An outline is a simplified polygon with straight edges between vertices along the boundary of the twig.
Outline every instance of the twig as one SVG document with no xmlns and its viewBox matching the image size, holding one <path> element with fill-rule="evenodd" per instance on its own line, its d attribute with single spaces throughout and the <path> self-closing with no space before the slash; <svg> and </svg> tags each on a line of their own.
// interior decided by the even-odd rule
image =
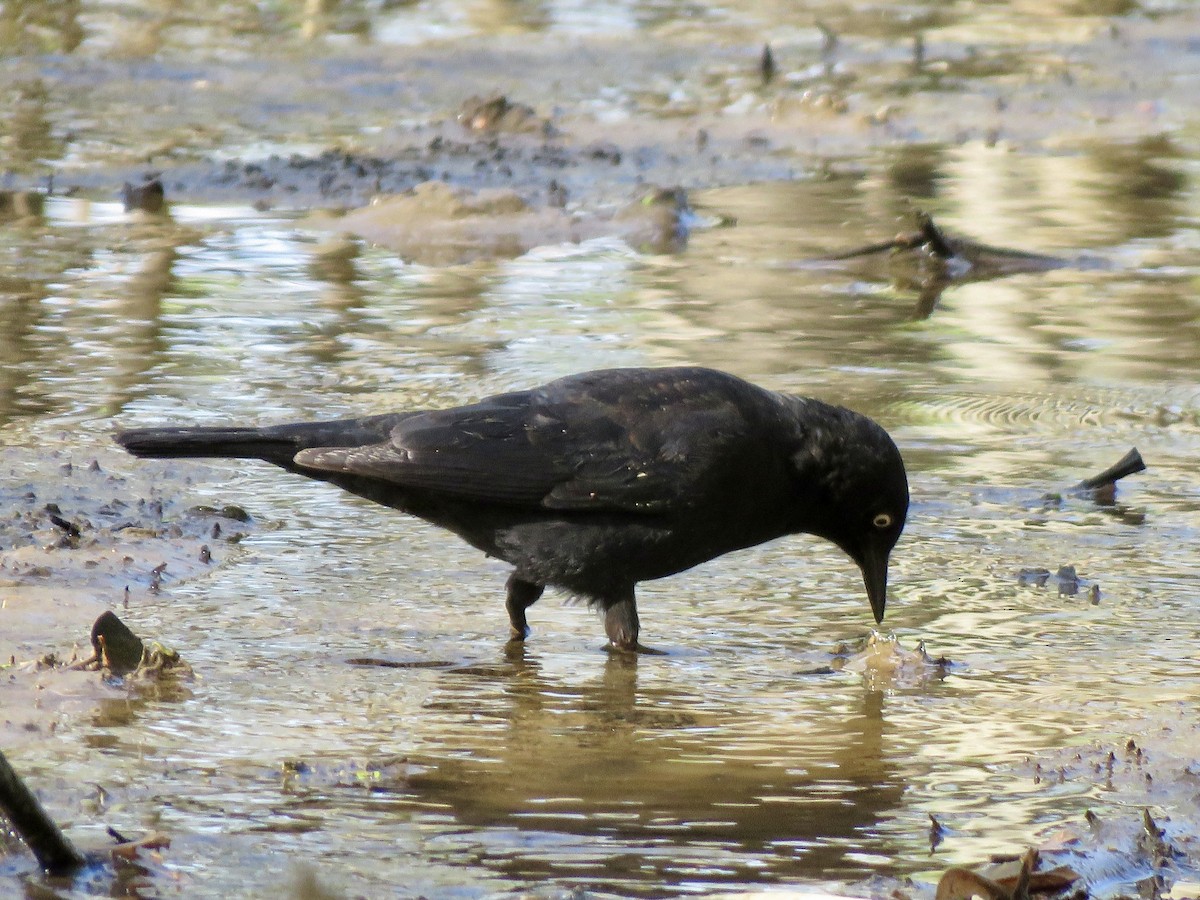
<svg viewBox="0 0 1200 900">
<path fill-rule="evenodd" d="M 50 874 L 66 874 L 86 864 L 86 859 L 70 842 L 54 822 L 8 762 L 0 751 L 0 809 L 36 857 L 40 866 Z"/>
<path fill-rule="evenodd" d="M 1146 466 L 1137 448 L 1133 448 L 1116 463 L 1093 477 L 1084 480 L 1075 485 L 1075 490 L 1082 491 L 1094 490 L 1108 486 L 1125 477 L 1145 470 Z"/>
<path fill-rule="evenodd" d="M 956 255 L 954 246 L 935 223 L 929 214 L 921 210 L 916 210 L 914 214 L 917 224 L 925 243 L 934 255 L 944 260 Z"/>
</svg>

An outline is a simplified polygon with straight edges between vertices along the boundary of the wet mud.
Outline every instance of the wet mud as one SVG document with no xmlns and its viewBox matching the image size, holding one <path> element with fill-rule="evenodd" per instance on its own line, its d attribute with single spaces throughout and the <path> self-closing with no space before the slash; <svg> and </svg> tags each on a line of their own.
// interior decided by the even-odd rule
<svg viewBox="0 0 1200 900">
<path fill-rule="evenodd" d="M 217 61 L 203 42 L 185 58 L 175 57 L 170 19 L 142 51 L 102 46 L 96 55 L 63 56 L 49 70 L 33 56 L 10 56 L 2 61 L 18 120 L 9 127 L 27 149 L 9 180 L 98 197 L 144 182 L 148 170 L 159 176 L 169 196 L 188 201 L 244 201 L 299 209 L 361 207 L 377 194 L 401 194 L 433 179 L 471 190 L 508 188 L 539 207 L 561 197 L 590 204 L 629 202 L 647 186 L 695 188 L 809 177 L 827 167 L 857 167 L 863 155 L 904 144 L 988 144 L 1044 151 L 1098 140 L 1135 141 L 1172 127 L 1171 103 L 1185 99 L 1194 55 L 1186 52 L 1188 9 L 1162 17 L 1104 18 L 1104 14 L 1060 17 L 1047 10 L 1047 33 L 1040 44 L 1010 46 L 964 22 L 935 41 L 917 38 L 950 23 L 882 11 L 871 26 L 850 7 L 814 12 L 825 36 L 803 15 L 790 38 L 773 42 L 771 79 L 761 77 L 760 44 L 705 40 L 703 28 L 662 29 L 650 41 L 585 40 L 582 52 L 559 40 L 488 35 L 485 45 L 325 46 L 307 59 L 302 50 L 263 78 L 271 50 L 249 44 Z M 73 103 L 97 143 L 85 163 L 69 153 L 60 105 Z M 218 43 L 227 38 L 211 23 L 207 37 Z M 131 78 L 139 85 L 135 103 L 125 93 Z M 156 50 L 165 51 L 151 67 L 140 62 Z M 1152 64 L 1169 54 L 1172 70 Z"/>
<path fill-rule="evenodd" d="M 182 505 L 175 480 L 104 468 L 118 455 L 108 452 L 82 461 L 69 452 L 54 451 L 36 457 L 6 449 L 0 455 L 4 479 L 0 487 L 0 502 L 8 514 L 0 522 L 0 589 L 3 593 L 0 639 L 0 694 L 5 712 L 0 727 L 7 748 L 45 740 L 63 721 L 72 720 L 99 702 L 128 696 L 130 686 L 113 684 L 78 665 L 94 652 L 96 635 L 90 623 L 115 611 L 135 622 L 145 599 L 184 579 L 197 578 L 222 562 L 254 526 L 245 511 L 233 505 L 220 508 Z"/>
</svg>

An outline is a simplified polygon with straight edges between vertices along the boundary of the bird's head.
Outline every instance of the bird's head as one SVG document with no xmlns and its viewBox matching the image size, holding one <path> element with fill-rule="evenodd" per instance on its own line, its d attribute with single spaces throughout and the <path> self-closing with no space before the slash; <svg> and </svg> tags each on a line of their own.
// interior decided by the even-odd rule
<svg viewBox="0 0 1200 900">
<path fill-rule="evenodd" d="M 817 424 L 807 415 L 801 447 L 792 457 L 804 498 L 802 530 L 830 540 L 847 553 L 860 567 L 875 620 L 881 623 L 885 612 L 889 556 L 905 525 L 909 502 L 908 484 L 903 460 L 891 437 L 873 420 L 843 408 L 821 405 L 824 420 Z"/>
</svg>

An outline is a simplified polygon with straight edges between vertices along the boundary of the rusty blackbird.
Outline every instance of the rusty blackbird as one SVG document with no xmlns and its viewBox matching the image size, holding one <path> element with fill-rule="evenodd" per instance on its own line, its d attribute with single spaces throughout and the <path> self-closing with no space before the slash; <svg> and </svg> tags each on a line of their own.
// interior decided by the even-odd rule
<svg viewBox="0 0 1200 900">
<path fill-rule="evenodd" d="M 568 376 L 536 388 L 496 395 L 465 406 L 346 419 L 252 427 L 164 427 L 122 431 L 116 440 L 135 456 L 261 459 L 303 476 L 327 481 L 367 499 L 419 517 L 455 533 L 482 552 L 512 564 L 506 604 L 514 640 L 528 637 L 526 611 L 551 584 L 602 608 L 607 636 L 613 648 L 639 650 L 635 584 L 671 575 L 728 552 L 794 533 L 811 533 L 835 543 L 859 565 L 876 622 L 884 615 L 889 555 L 905 524 L 909 500 L 905 468 L 898 449 L 883 428 L 860 413 L 812 399 L 769 391 L 726 373 L 699 367 L 606 369 Z"/>
</svg>

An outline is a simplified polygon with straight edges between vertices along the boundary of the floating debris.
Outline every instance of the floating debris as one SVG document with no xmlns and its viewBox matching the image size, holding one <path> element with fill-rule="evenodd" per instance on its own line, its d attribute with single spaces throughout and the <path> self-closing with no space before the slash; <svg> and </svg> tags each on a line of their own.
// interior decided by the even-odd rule
<svg viewBox="0 0 1200 900">
<path fill-rule="evenodd" d="M 769 42 L 763 46 L 759 62 L 759 74 L 763 84 L 769 84 L 775 77 L 777 73 L 777 69 L 773 54 Z"/>
<path fill-rule="evenodd" d="M 883 635 L 873 630 L 861 644 L 853 646 L 842 645 L 837 649 L 832 670 L 857 672 L 862 674 L 869 690 L 919 685 L 931 681 L 943 680 L 953 664 L 946 656 L 935 658 L 930 656 L 923 641 L 911 650 L 903 647 L 894 634 Z"/>
<path fill-rule="evenodd" d="M 1021 857 L 1008 859 L 976 870 L 960 867 L 947 868 L 938 884 L 935 900 L 970 900 L 974 897 L 982 897 L 986 900 L 1027 900 L 1033 893 L 1058 893 L 1072 886 L 1081 877 L 1072 869 L 1064 865 L 1041 871 L 1037 871 L 1040 855 L 1037 849 L 1031 848 Z"/>
<path fill-rule="evenodd" d="M 115 861 L 123 861 L 131 862 L 137 858 L 143 850 L 157 850 L 171 847 L 171 841 L 168 836 L 160 832 L 151 832 L 138 839 L 130 839 L 111 827 L 107 827 L 106 832 L 118 843 L 109 849 L 110 854 Z"/>
<path fill-rule="evenodd" d="M 0 751 L 0 814 L 12 824 L 14 830 L 34 855 L 43 871 L 52 876 L 67 876 L 85 867 L 104 869 L 104 858 L 95 853 L 84 854 L 73 845 L 11 766 L 4 754 Z M 155 850 L 170 847 L 170 837 L 154 831 L 133 841 L 111 827 L 105 830 L 118 843 L 108 850 L 111 861 L 117 870 L 132 863 L 144 849 Z M 114 876 L 120 880 L 119 870 Z"/>
<path fill-rule="evenodd" d="M 892 239 L 863 246 L 847 251 L 809 260 L 808 264 L 846 263 L 861 260 L 865 264 L 876 258 L 884 259 L 884 271 L 879 273 L 905 290 L 915 291 L 919 299 L 913 316 L 921 320 L 931 315 L 942 292 L 950 285 L 990 280 L 1019 273 L 1048 271 L 1073 266 L 1095 265 L 1094 261 L 1065 259 L 1053 256 L 1008 248 L 994 247 L 963 238 L 950 236 L 937 225 L 929 214 L 915 209 L 912 214 L 917 230 L 897 234 Z"/>
<path fill-rule="evenodd" d="M 1115 501 L 1116 483 L 1123 478 L 1146 470 L 1146 466 L 1136 447 L 1130 449 L 1119 461 L 1095 476 L 1083 480 L 1071 489 L 1071 493 L 1078 495 L 1086 495 L 1101 505 L 1112 505 Z"/>
<path fill-rule="evenodd" d="M 1094 604 L 1099 602 L 1100 595 L 1099 586 L 1080 577 L 1074 565 L 1063 564 L 1053 573 L 1047 568 L 1023 568 L 1017 574 L 1018 585 L 1041 587 L 1054 586 L 1060 596 L 1073 596 L 1078 594 L 1081 589 L 1087 589 L 1089 600 Z"/>
<path fill-rule="evenodd" d="M 1017 574 L 1017 583 L 1022 586 L 1043 587 L 1053 586 L 1060 596 L 1074 596 L 1086 588 L 1089 601 L 1094 605 L 1099 604 L 1100 594 L 1099 585 L 1080 577 L 1075 565 L 1063 564 L 1053 573 L 1047 568 L 1023 568 Z"/>
<path fill-rule="evenodd" d="M 122 201 L 126 212 L 139 211 L 152 214 L 162 213 L 165 207 L 165 191 L 161 180 L 156 176 L 148 176 L 142 184 L 134 185 L 125 181 L 121 193 Z"/>
<path fill-rule="evenodd" d="M 1065 595 L 1072 596 L 1078 593 L 1080 582 L 1075 566 L 1065 565 L 1060 567 L 1056 575 L 1059 596 Z"/>
<path fill-rule="evenodd" d="M 929 838 L 930 846 L 931 855 L 943 841 L 946 834 L 946 829 L 932 813 L 929 814 L 930 826 Z"/>
</svg>

